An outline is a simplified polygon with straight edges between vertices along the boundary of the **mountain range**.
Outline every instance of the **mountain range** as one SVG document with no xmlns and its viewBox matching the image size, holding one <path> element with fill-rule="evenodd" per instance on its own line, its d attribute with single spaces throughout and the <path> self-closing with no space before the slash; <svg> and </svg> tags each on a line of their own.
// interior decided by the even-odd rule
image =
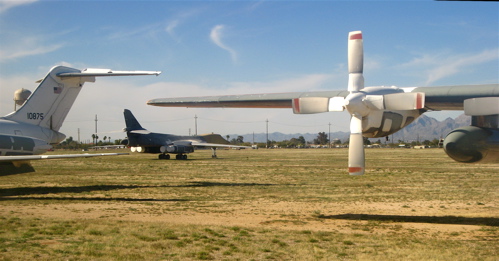
<svg viewBox="0 0 499 261">
<path fill-rule="evenodd" d="M 454 119 L 448 118 L 442 121 L 439 121 L 434 118 L 427 116 L 423 114 L 410 124 L 401 130 L 390 136 L 390 140 L 396 141 L 400 140 L 405 141 L 420 141 L 444 138 L 452 130 L 462 126 L 467 126 L 471 124 L 471 117 L 463 114 Z M 318 137 L 318 133 L 302 133 L 286 134 L 278 132 L 268 133 L 268 137 L 270 141 L 278 141 L 289 140 L 293 138 L 297 138 L 302 135 L 305 139 L 305 140 L 311 142 Z M 245 142 L 265 142 L 267 133 L 256 133 L 254 134 L 246 134 L 242 135 L 238 134 L 229 134 L 230 139 L 235 138 L 239 136 L 243 136 Z M 349 139 L 349 132 L 331 132 L 331 140 L 338 139 L 343 142 Z M 376 138 L 372 141 L 375 141 L 379 139 L 383 140 L 386 138 Z"/>
</svg>

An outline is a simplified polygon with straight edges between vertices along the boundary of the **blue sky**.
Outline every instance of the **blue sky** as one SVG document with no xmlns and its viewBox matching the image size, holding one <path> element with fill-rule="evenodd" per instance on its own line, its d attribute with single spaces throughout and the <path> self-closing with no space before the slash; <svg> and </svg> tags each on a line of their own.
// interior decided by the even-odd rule
<svg viewBox="0 0 499 261">
<path fill-rule="evenodd" d="M 82 140 L 89 139 L 94 130 L 94 116 L 98 115 L 100 136 L 125 137 L 118 131 L 124 127 L 123 109 L 130 109 L 146 129 L 153 131 L 184 134 L 194 133 L 194 116 L 198 115 L 198 133 L 240 134 L 265 132 L 267 118 L 270 132 L 299 133 L 327 131 L 331 122 L 331 131 L 348 131 L 349 117 L 347 113 L 328 113 L 312 115 L 293 115 L 290 109 L 200 109 L 148 107 L 145 101 L 155 98 L 189 96 L 347 89 L 347 36 L 349 31 L 362 30 L 364 35 L 365 60 L 364 73 L 366 86 L 391 85 L 402 87 L 494 83 L 499 82 L 499 2 L 375 1 L 100 1 L 4 1 L 0 3 L 0 116 L 13 110 L 12 93 L 19 88 L 35 89 L 35 81 L 43 77 L 53 65 L 63 65 L 79 68 L 108 68 L 116 70 L 159 70 L 164 72 L 157 77 L 98 78 L 96 82 L 85 85 L 60 131 L 76 138 L 78 129 Z M 433 112 L 426 115 L 440 119 L 457 116 L 460 112 Z"/>
</svg>

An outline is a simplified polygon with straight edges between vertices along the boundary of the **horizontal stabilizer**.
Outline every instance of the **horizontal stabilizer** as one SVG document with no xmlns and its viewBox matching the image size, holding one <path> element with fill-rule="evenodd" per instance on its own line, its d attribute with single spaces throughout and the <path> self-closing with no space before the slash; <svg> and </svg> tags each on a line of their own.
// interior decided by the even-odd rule
<svg viewBox="0 0 499 261">
<path fill-rule="evenodd" d="M 88 68 L 80 72 L 76 72 L 60 73 L 56 75 L 59 77 L 63 77 L 61 78 L 70 77 L 93 77 L 114 76 L 131 76 L 150 75 L 154 75 L 158 76 L 162 72 L 160 71 L 114 71 L 110 69 L 96 69 Z"/>
<path fill-rule="evenodd" d="M 478 98 L 468 99 L 464 100 L 464 107 L 465 115 L 474 116 L 497 115 L 499 115 L 499 97 L 488 97 L 484 98 Z"/>
</svg>

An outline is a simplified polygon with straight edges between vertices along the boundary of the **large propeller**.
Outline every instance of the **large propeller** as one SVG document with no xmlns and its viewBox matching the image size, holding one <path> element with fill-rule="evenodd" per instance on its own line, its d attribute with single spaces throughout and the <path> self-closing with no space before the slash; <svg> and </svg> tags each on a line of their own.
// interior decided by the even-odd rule
<svg viewBox="0 0 499 261">
<path fill-rule="evenodd" d="M 298 98 L 293 100 L 293 107 L 294 113 L 301 114 L 318 113 L 332 111 L 343 111 L 345 108 L 351 114 L 350 128 L 348 170 L 350 175 L 363 175 L 365 170 L 365 160 L 363 130 L 363 118 L 367 116 L 373 111 L 384 111 L 386 110 L 395 111 L 418 110 L 424 108 L 424 93 L 406 93 L 401 89 L 394 87 L 372 87 L 364 88 L 363 65 L 363 39 L 361 31 L 354 31 L 349 33 L 348 40 L 348 67 L 349 73 L 348 88 L 349 94 L 345 97 L 308 97 Z"/>
<path fill-rule="evenodd" d="M 350 128 L 349 148 L 348 169 L 350 175 L 363 175 L 365 167 L 365 158 L 362 131 L 362 118 L 364 109 L 362 108 L 363 104 L 358 104 L 363 95 L 358 92 L 364 88 L 363 67 L 363 44 L 362 33 L 359 31 L 349 32 L 348 43 L 348 65 L 349 73 L 348 90 L 350 93 L 345 100 L 344 105 L 351 115 Z"/>
</svg>

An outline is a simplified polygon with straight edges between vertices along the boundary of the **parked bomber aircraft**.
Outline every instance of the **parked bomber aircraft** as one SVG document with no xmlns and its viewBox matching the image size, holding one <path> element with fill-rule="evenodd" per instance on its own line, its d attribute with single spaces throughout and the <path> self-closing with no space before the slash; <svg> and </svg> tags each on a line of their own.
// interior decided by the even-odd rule
<svg viewBox="0 0 499 261">
<path fill-rule="evenodd" d="M 131 152 L 150 153 L 162 153 L 157 157 L 160 159 L 171 159 L 169 154 L 176 154 L 176 159 L 187 159 L 187 154 L 194 152 L 194 147 L 207 147 L 211 148 L 213 152 L 212 157 L 216 159 L 216 150 L 218 147 L 233 148 L 248 148 L 243 146 L 230 145 L 228 141 L 224 139 L 218 134 L 210 134 L 198 136 L 179 136 L 171 134 L 153 133 L 143 128 L 134 116 L 130 110 L 124 109 L 124 115 L 126 126 L 125 130 L 128 138 L 122 141 L 122 144 L 126 145 L 131 148 Z"/>
<path fill-rule="evenodd" d="M 451 131 L 444 140 L 444 148 L 447 154 L 453 159 L 460 162 L 499 161 L 499 84 L 471 85 L 399 88 L 394 86 L 364 87 L 363 68 L 363 36 L 361 31 L 349 32 L 348 41 L 348 63 L 349 77 L 347 91 L 298 92 L 290 93 L 233 95 L 201 97 L 161 98 L 148 101 L 148 105 L 168 107 L 279 108 L 292 108 L 295 114 L 307 114 L 346 110 L 351 114 L 349 148 L 348 172 L 352 175 L 362 175 L 365 170 L 365 163 L 363 141 L 363 137 L 373 138 L 387 136 L 400 130 L 409 124 L 426 111 L 439 110 L 464 110 L 466 115 L 472 116 L 472 126 L 464 127 Z"/>
<path fill-rule="evenodd" d="M 95 82 L 95 77 L 106 76 L 158 75 L 162 72 L 152 71 L 114 71 L 107 69 L 86 69 L 82 71 L 72 68 L 61 66 L 57 66 L 52 68 L 46 76 L 41 80 L 39 85 L 32 94 L 28 93 L 29 97 L 21 102 L 22 106 L 17 110 L 5 116 L 0 118 L 0 164 L 7 164 L 16 166 L 29 165 L 29 160 L 50 159 L 60 158 L 120 155 L 116 153 L 96 154 L 61 155 L 38 155 L 44 153 L 54 145 L 64 140 L 66 136 L 59 131 L 67 115 L 82 87 L 85 82 Z"/>
</svg>

